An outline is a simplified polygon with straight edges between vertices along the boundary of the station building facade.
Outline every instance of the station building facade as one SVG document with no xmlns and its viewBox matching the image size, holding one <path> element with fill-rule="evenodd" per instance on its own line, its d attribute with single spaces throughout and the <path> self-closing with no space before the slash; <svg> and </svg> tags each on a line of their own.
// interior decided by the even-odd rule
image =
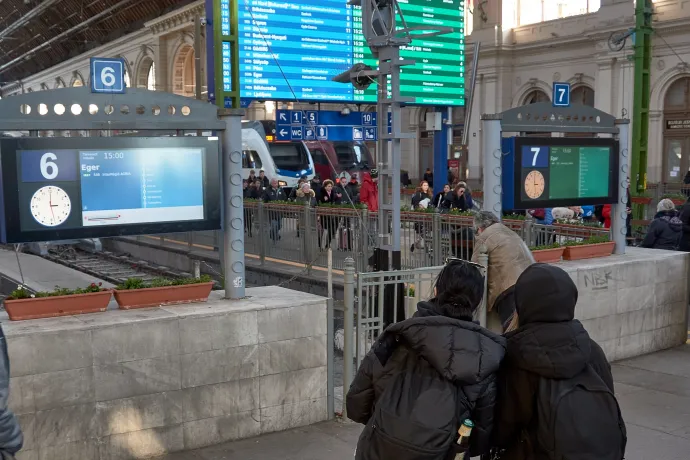
<svg viewBox="0 0 690 460">
<path fill-rule="evenodd" d="M 467 47 L 466 64 L 466 87 L 470 86 L 472 67 L 472 42 L 481 42 L 474 102 L 470 116 L 468 155 L 460 161 L 471 182 L 480 181 L 482 139 L 481 114 L 501 112 L 513 107 L 551 100 L 553 81 L 569 82 L 572 87 L 572 102 L 592 106 L 621 118 L 632 118 L 634 83 L 633 39 L 629 38 L 623 49 L 614 52 L 608 44 L 612 33 L 623 32 L 634 26 L 634 0 L 468 0 L 466 16 Z M 205 15 L 203 1 L 198 1 L 149 22 L 140 30 L 89 51 L 42 72 L 0 88 L 2 97 L 63 87 L 88 85 L 89 56 L 125 58 L 129 86 L 195 97 L 195 78 L 201 78 L 203 94 L 206 98 L 206 51 L 202 46 L 201 75 L 195 76 L 194 17 Z M 680 184 L 690 168 L 690 7 L 690 2 L 683 0 L 655 0 L 649 135 L 648 183 Z M 404 110 L 403 126 L 418 136 L 403 143 L 403 166 L 413 178 L 421 177 L 425 169 L 433 164 L 433 132 L 427 131 L 426 118 L 432 108 L 411 107 Z M 253 103 L 247 112 L 247 119 L 273 119 L 277 108 L 315 108 L 307 104 L 268 101 Z M 454 143 L 459 143 L 465 116 L 465 109 L 455 109 L 453 113 Z M 342 110 L 346 106 L 333 104 L 319 104 L 322 110 Z M 349 110 L 376 110 L 373 106 L 351 104 Z"/>
</svg>

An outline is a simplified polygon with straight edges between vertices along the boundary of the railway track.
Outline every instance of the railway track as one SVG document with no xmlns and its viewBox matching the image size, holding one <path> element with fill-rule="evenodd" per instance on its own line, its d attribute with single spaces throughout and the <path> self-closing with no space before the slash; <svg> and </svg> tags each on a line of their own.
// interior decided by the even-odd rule
<svg viewBox="0 0 690 460">
<path fill-rule="evenodd" d="M 57 246 L 49 251 L 48 255 L 42 256 L 48 260 L 58 263 L 117 285 L 122 283 L 129 278 L 140 278 L 147 281 L 162 277 L 169 278 L 179 278 L 192 277 L 191 273 L 174 270 L 168 267 L 157 265 L 137 258 L 129 254 L 116 254 L 108 251 L 96 252 L 85 251 L 71 246 Z"/>
</svg>

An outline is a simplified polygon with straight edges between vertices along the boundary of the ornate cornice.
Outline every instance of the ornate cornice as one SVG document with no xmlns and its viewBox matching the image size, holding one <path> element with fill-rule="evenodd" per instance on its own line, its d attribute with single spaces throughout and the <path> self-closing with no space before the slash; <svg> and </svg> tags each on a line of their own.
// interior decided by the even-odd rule
<svg viewBox="0 0 690 460">
<path fill-rule="evenodd" d="M 198 1 L 153 20 L 144 24 L 154 35 L 158 35 L 175 30 L 192 22 L 196 16 L 205 17 L 205 6 L 203 1 Z"/>
</svg>

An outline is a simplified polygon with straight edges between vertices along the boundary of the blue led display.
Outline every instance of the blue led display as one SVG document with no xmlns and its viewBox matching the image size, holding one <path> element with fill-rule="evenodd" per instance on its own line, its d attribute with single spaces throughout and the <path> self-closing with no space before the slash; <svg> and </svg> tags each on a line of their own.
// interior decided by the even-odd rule
<svg viewBox="0 0 690 460">
<path fill-rule="evenodd" d="M 333 82 L 333 77 L 349 69 L 357 62 L 364 62 L 375 68 L 376 62 L 363 41 L 361 7 L 348 5 L 348 0 L 301 0 L 297 2 L 260 0 L 239 0 L 238 10 L 239 36 L 240 96 L 244 101 L 259 100 L 292 100 L 350 102 L 376 102 L 375 84 L 367 92 L 355 90 L 351 85 Z M 412 96 L 417 104 L 464 105 L 464 0 L 409 0 L 400 4 L 408 23 L 417 26 L 453 27 L 454 32 L 445 36 L 424 39 L 402 50 L 403 57 L 416 60 L 417 64 L 406 69 L 402 76 L 401 89 L 404 96 Z M 231 14 L 229 0 L 221 0 L 221 29 L 224 36 L 230 35 Z M 229 78 L 225 81 L 226 70 L 230 74 L 230 61 L 223 44 L 223 60 L 224 90 L 228 91 Z"/>
</svg>

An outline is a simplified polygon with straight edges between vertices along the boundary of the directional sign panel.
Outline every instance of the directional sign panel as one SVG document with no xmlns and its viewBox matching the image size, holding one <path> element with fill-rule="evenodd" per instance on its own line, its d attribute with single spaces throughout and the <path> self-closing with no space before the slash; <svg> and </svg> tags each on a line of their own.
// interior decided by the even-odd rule
<svg viewBox="0 0 690 460">
<path fill-rule="evenodd" d="M 90 71 L 91 93 L 111 93 L 122 94 L 126 92 L 124 77 L 125 69 L 124 60 L 120 58 L 115 59 L 109 58 L 91 58 L 90 63 Z"/>
<path fill-rule="evenodd" d="M 300 140 L 311 141 L 315 140 L 328 141 L 374 141 L 378 139 L 377 112 L 356 112 L 344 113 L 337 111 L 322 111 L 278 110 L 276 114 L 277 140 L 281 141 Z M 390 116 L 387 122 L 390 126 Z"/>
</svg>

